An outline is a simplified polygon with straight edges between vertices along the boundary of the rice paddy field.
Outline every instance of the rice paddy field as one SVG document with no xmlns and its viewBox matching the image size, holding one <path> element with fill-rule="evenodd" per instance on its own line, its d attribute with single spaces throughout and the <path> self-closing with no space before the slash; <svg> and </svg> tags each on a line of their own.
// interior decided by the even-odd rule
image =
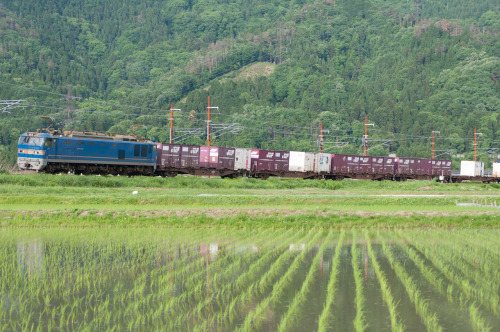
<svg viewBox="0 0 500 332">
<path fill-rule="evenodd" d="M 443 184 L 432 182 L 311 181 L 272 179 L 266 181 L 251 179 L 227 180 L 177 177 L 172 179 L 27 175 L 0 175 L 0 331 L 33 331 L 74 330 L 101 331 L 500 331 L 500 208 L 500 186 L 493 184 Z"/>
</svg>

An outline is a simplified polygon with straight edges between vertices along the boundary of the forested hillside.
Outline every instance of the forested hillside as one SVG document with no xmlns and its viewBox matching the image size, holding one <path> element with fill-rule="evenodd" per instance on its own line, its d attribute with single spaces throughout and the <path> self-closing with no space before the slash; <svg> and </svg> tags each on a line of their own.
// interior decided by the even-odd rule
<svg viewBox="0 0 500 332">
<path fill-rule="evenodd" d="M 26 100 L 21 107 L 0 111 L 0 164 L 12 166 L 16 157 L 16 144 L 19 133 L 48 126 L 49 122 L 39 116 L 51 116 L 59 128 L 136 134 L 157 141 L 168 142 L 169 104 L 183 111 L 175 113 L 175 142 L 198 144 L 205 142 L 207 96 L 211 95 L 214 126 L 213 145 L 318 151 L 319 123 L 324 121 L 326 150 L 337 153 L 360 153 L 365 115 L 374 126 L 369 128 L 369 154 L 376 155 L 397 154 L 401 156 L 430 157 L 432 131 L 437 129 L 436 146 L 442 158 L 465 154 L 465 158 L 471 158 L 474 128 L 483 134 L 479 140 L 480 159 L 486 161 L 497 159 L 500 137 L 500 7 L 497 0 L 400 1 L 394 0 L 299 0 L 293 1 L 271 0 L 0 0 L 0 100 Z"/>
</svg>

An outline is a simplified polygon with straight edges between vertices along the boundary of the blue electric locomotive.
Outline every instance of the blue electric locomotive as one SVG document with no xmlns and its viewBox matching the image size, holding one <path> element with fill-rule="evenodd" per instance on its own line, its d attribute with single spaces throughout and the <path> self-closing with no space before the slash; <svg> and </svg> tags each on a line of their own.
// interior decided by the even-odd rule
<svg viewBox="0 0 500 332">
<path fill-rule="evenodd" d="M 149 175 L 154 174 L 156 167 L 156 159 L 157 155 L 156 144 L 150 141 L 139 140 L 133 136 L 111 136 L 103 134 L 83 132 L 61 132 L 53 130 L 44 133 L 32 132 L 22 134 L 18 143 L 18 167 L 22 170 L 42 171 L 48 173 L 70 172 L 80 174 Z"/>
</svg>

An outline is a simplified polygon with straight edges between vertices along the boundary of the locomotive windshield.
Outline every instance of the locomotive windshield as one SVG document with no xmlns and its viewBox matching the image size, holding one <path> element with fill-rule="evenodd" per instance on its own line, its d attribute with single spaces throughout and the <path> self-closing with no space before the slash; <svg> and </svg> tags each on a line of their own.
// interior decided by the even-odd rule
<svg viewBox="0 0 500 332">
<path fill-rule="evenodd" d="M 21 144 L 26 145 L 42 146 L 44 144 L 45 140 L 44 138 L 36 137 L 25 136 L 21 136 L 19 139 L 18 144 L 21 145 Z"/>
</svg>

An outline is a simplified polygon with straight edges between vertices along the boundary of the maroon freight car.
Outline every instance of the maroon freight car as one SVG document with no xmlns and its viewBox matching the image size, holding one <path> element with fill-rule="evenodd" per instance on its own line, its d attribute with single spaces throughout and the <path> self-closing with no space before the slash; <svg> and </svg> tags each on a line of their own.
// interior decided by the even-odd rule
<svg viewBox="0 0 500 332">
<path fill-rule="evenodd" d="M 259 156 L 257 164 L 257 171 L 269 171 L 274 170 L 274 157 L 275 151 L 271 150 L 259 150 Z"/>
<path fill-rule="evenodd" d="M 434 177 L 445 176 L 451 176 L 452 173 L 451 168 L 451 161 L 449 160 L 432 160 L 432 174 Z"/>
<path fill-rule="evenodd" d="M 398 175 L 402 177 L 407 177 L 411 178 L 415 176 L 417 173 L 418 163 L 418 159 L 414 158 L 401 158 L 397 159 L 398 168 L 397 174 Z"/>
<path fill-rule="evenodd" d="M 218 159 L 219 147 L 203 146 L 200 147 L 200 152 L 199 167 L 202 168 L 210 168 L 217 169 L 218 165 Z"/>
<path fill-rule="evenodd" d="M 223 170 L 234 170 L 235 160 L 235 148 L 221 147 L 219 147 L 218 156 L 218 167 L 216 168 Z"/>
<path fill-rule="evenodd" d="M 358 173 L 361 174 L 372 174 L 372 157 L 366 156 L 361 156 L 359 157 L 358 168 Z"/>
<path fill-rule="evenodd" d="M 274 171 L 284 172 L 288 172 L 289 170 L 289 162 L 290 152 L 288 151 L 274 151 Z"/>
<path fill-rule="evenodd" d="M 372 174 L 377 175 L 382 175 L 384 172 L 384 157 L 372 157 Z"/>
<path fill-rule="evenodd" d="M 157 163 L 160 168 L 181 168 L 181 145 L 175 144 L 161 144 L 158 147 L 158 152 Z"/>
<path fill-rule="evenodd" d="M 417 175 L 420 177 L 432 177 L 432 159 L 417 159 Z"/>
<path fill-rule="evenodd" d="M 396 164 L 395 157 L 384 157 L 384 167 L 383 174 L 387 176 L 391 176 L 395 175 L 396 169 Z"/>
<path fill-rule="evenodd" d="M 199 146 L 191 145 L 183 145 L 181 149 L 181 167 L 184 168 L 198 168 L 199 166 L 199 162 L 200 148 Z"/>
</svg>

